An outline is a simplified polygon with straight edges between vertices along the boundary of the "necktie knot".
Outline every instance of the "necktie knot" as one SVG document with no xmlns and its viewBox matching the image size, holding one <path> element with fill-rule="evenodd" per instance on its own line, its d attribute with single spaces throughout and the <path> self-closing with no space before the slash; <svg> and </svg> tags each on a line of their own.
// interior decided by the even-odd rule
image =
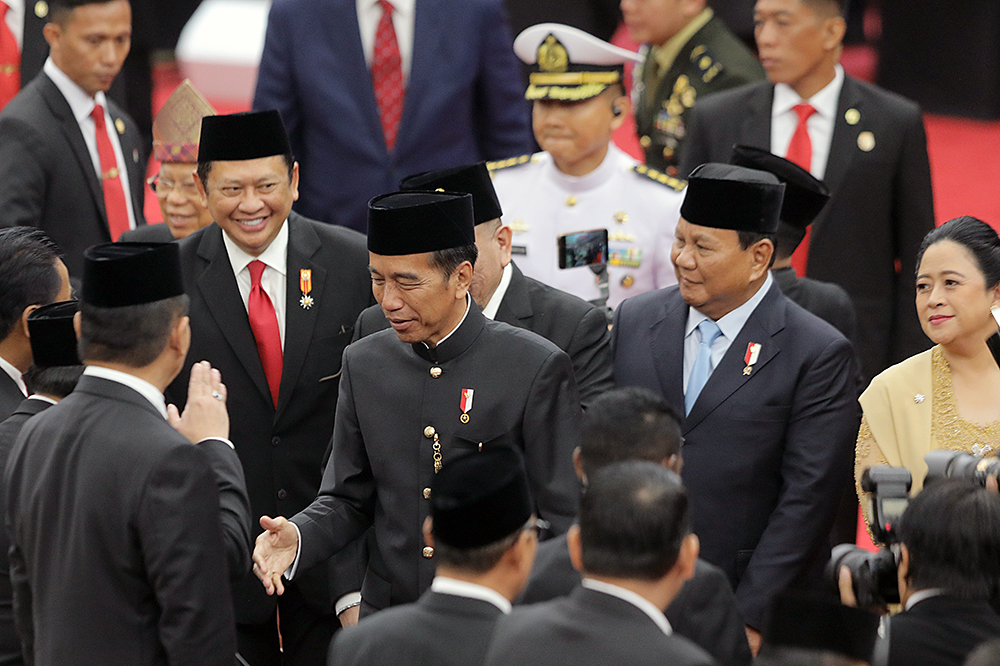
<svg viewBox="0 0 1000 666">
<path fill-rule="evenodd" d="M 266 267 L 264 263 L 259 260 L 252 260 L 248 266 L 252 283 L 251 288 L 256 288 L 260 286 L 263 272 Z"/>
<path fill-rule="evenodd" d="M 105 126 L 104 109 L 101 104 L 96 104 L 90 114 L 95 123 L 97 130 L 104 130 Z"/>
<path fill-rule="evenodd" d="M 722 333 L 716 322 L 710 319 L 705 319 L 697 327 L 701 335 L 701 345 L 710 347 L 714 342 Z"/>
<path fill-rule="evenodd" d="M 393 5 L 387 0 L 378 0 L 378 4 L 379 4 L 383 11 L 383 15 L 387 15 L 391 17 L 394 10 Z"/>
<path fill-rule="evenodd" d="M 4 2 L 0 0 L 0 20 L 4 19 L 8 10 L 9 10 L 9 6 Z"/>
<path fill-rule="evenodd" d="M 800 123 L 807 121 L 810 116 L 816 113 L 816 109 L 810 105 L 805 103 L 796 105 L 792 108 L 798 116 Z"/>
</svg>

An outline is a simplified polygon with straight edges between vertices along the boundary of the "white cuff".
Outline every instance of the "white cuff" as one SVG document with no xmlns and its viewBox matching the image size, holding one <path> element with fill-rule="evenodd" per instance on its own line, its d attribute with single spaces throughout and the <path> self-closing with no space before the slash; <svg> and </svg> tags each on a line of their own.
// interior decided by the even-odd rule
<svg viewBox="0 0 1000 666">
<path fill-rule="evenodd" d="M 207 441 L 213 440 L 217 440 L 226 443 L 232 450 L 236 450 L 233 444 L 230 440 L 226 438 L 216 437 L 209 437 L 201 440 L 196 444 L 200 444 L 199 445 Z"/>
<path fill-rule="evenodd" d="M 338 616 L 346 610 L 352 607 L 360 605 L 362 597 L 360 591 L 359 591 L 346 594 L 339 599 L 337 601 L 335 605 L 336 613 Z"/>
<path fill-rule="evenodd" d="M 293 522 L 289 521 L 295 530 L 297 537 L 297 548 L 295 557 L 292 564 L 283 574 L 286 580 L 291 581 L 296 573 L 297 568 L 302 550 L 302 538 L 301 533 L 297 525 Z"/>
</svg>

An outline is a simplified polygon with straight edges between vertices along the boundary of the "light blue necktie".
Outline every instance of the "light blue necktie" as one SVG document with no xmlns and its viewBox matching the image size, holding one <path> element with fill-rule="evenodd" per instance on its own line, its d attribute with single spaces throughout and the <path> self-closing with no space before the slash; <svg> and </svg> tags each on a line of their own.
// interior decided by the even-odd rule
<svg viewBox="0 0 1000 666">
<path fill-rule="evenodd" d="M 692 368 L 685 396 L 685 415 L 689 414 L 694 404 L 712 372 L 711 347 L 716 338 L 722 334 L 717 324 L 710 319 L 705 319 L 697 327 L 700 334 L 701 341 L 698 354 Z"/>
</svg>

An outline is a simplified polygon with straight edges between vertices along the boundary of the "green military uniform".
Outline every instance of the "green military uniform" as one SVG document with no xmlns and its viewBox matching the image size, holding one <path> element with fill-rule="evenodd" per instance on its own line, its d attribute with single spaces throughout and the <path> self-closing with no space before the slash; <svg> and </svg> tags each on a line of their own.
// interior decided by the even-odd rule
<svg viewBox="0 0 1000 666">
<path fill-rule="evenodd" d="M 655 47 L 646 49 L 646 58 L 641 68 L 637 68 L 633 78 L 636 92 L 635 112 L 637 129 L 647 165 L 676 177 L 682 145 L 691 108 L 702 96 L 766 78 L 764 71 L 755 55 L 731 32 L 719 18 L 713 16 L 709 8 L 693 21 L 702 24 L 680 49 L 670 66 L 660 73 Z"/>
</svg>

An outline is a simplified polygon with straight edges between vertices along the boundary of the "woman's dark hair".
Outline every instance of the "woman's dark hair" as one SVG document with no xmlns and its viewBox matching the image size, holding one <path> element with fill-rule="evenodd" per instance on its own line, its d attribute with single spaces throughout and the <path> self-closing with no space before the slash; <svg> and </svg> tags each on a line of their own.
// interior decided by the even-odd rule
<svg viewBox="0 0 1000 666">
<path fill-rule="evenodd" d="M 971 254 L 984 277 L 987 288 L 992 288 L 1000 282 L 1000 238 L 995 230 L 983 221 L 971 216 L 963 216 L 949 221 L 927 234 L 923 240 L 917 256 L 917 264 L 918 270 L 924 254 L 929 247 L 941 241 L 950 240 L 966 248 Z"/>
</svg>

